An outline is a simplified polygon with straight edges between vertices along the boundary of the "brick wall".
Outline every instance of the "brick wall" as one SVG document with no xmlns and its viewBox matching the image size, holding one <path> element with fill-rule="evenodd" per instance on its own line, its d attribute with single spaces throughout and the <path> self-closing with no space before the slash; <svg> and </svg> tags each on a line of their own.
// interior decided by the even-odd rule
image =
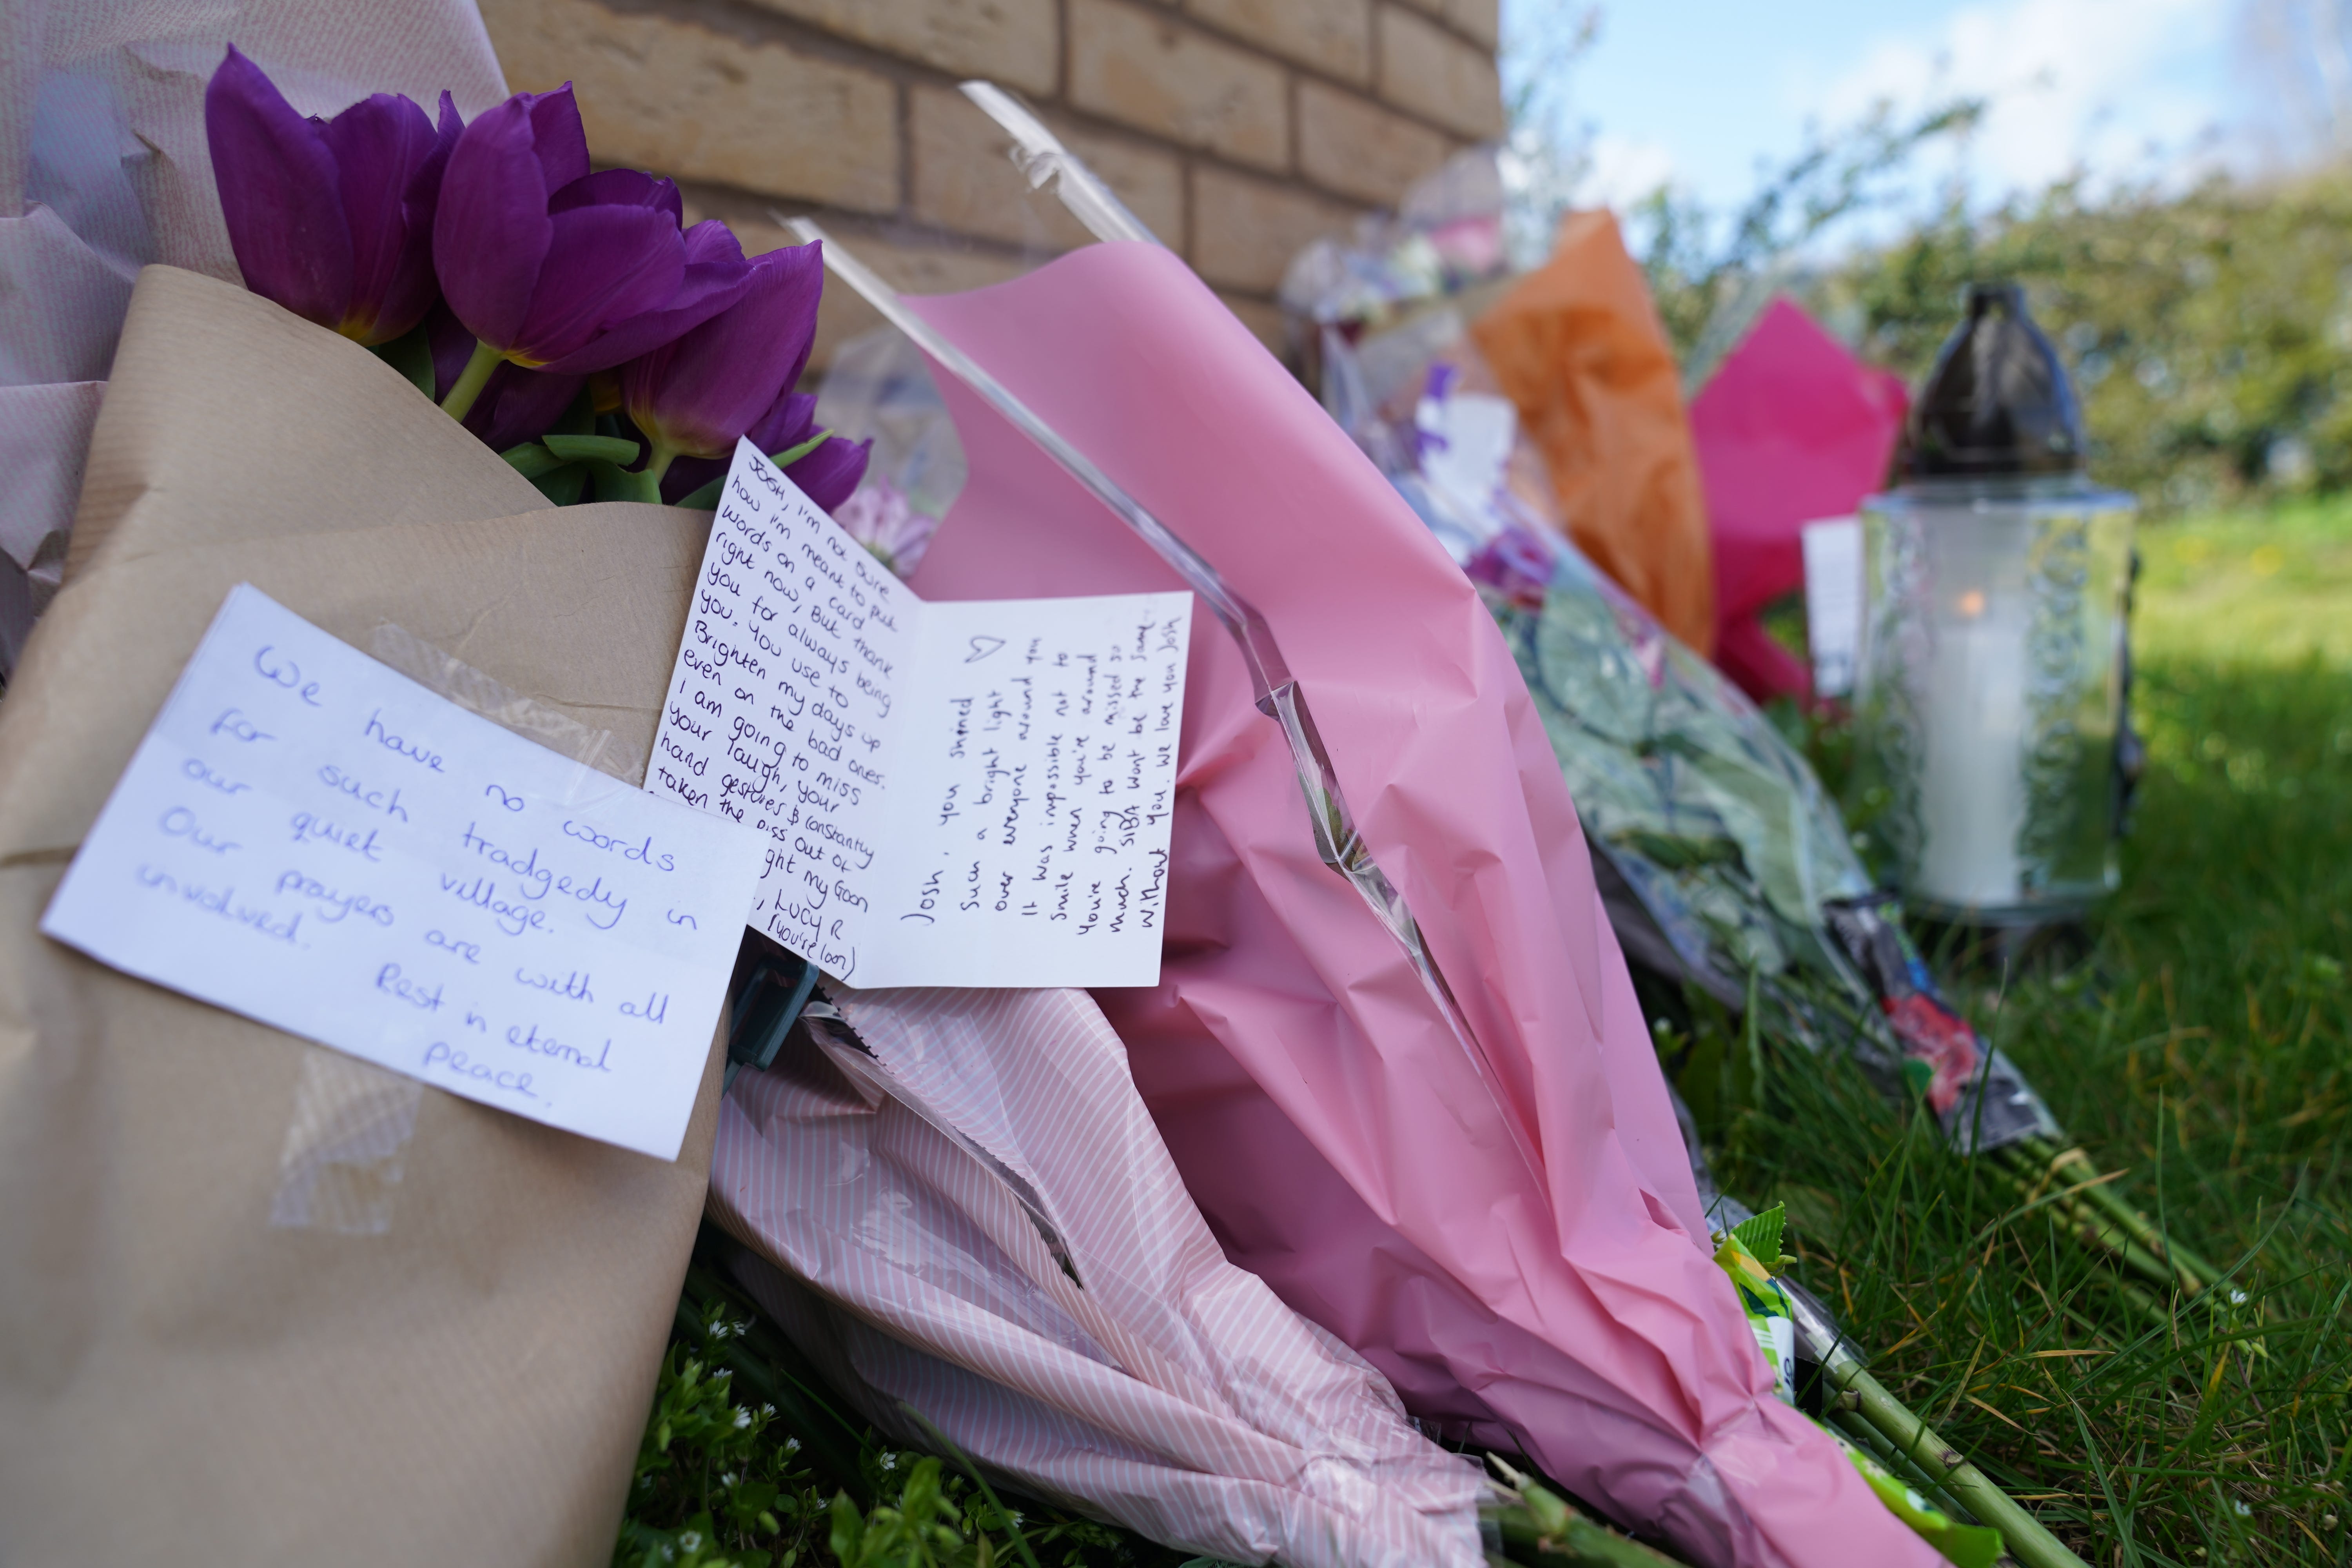
<svg viewBox="0 0 2352 1568">
<path fill-rule="evenodd" d="M 984 76 L 1021 94 L 1159 236 L 1178 248 L 1263 338 L 1279 336 L 1273 295 L 1288 259 L 1304 243 L 1395 198 L 1454 150 L 1501 132 L 1496 60 L 1498 0 L 486 0 L 483 18 L 514 89 L 544 90 L 574 80 L 594 157 L 671 175 L 687 190 L 690 217 L 724 216 L 754 251 L 790 242 L 766 213 L 814 214 L 899 288 L 919 292 L 968 288 L 1013 276 L 1083 237 L 1050 201 L 1024 198 L 1001 135 L 954 90 L 958 80 Z M 842 289 L 829 287 L 819 351 L 875 320 Z"/>
</svg>

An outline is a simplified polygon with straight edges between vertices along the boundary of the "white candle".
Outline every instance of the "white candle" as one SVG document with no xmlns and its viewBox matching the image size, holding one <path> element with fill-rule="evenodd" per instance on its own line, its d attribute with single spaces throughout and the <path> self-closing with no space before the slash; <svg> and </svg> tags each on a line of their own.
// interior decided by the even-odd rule
<svg viewBox="0 0 2352 1568">
<path fill-rule="evenodd" d="M 1918 695 L 1923 743 L 1920 787 L 1923 836 L 1916 891 L 1948 907 L 1990 910 L 2016 903 L 2021 892 L 2018 838 L 2027 813 L 2022 765 L 2026 726 L 2027 646 L 2031 614 L 2021 595 L 1969 587 L 1937 605 L 1934 644 Z"/>
</svg>

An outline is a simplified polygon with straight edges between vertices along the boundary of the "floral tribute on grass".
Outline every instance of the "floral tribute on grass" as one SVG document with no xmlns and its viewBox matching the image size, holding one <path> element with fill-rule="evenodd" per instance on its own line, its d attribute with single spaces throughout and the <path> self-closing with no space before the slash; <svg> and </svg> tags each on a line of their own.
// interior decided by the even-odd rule
<svg viewBox="0 0 2352 1568">
<path fill-rule="evenodd" d="M 714 509 L 726 458 L 747 434 L 828 512 L 850 497 L 865 469 L 871 443 L 840 441 L 814 425 L 814 400 L 795 390 L 808 363 L 824 274 L 817 247 L 787 247 L 746 259 L 734 235 L 718 219 L 686 226 L 676 184 L 635 170 L 593 169 L 572 89 L 515 96 L 465 124 L 446 92 L 434 118 L 407 98 L 377 93 L 327 121 L 301 117 L 255 64 L 232 47 L 206 89 L 206 129 L 229 237 L 247 289 L 372 349 L 561 505 L 614 499 Z"/>
<path fill-rule="evenodd" d="M 788 1568 L 836 1563 L 843 1568 L 1229 1568 L 1029 1497 L 999 1489 L 944 1436 L 932 1455 L 897 1447 L 848 1409 L 803 1355 L 722 1274 L 723 1240 L 707 1226 L 682 1292 L 613 1559 L 614 1568 Z M 1497 1483 L 1486 1519 L 1503 1546 L 1487 1560 L 1502 1568 L 1674 1568 L 1675 1561 L 1595 1520 L 1505 1458 L 1487 1457 Z"/>
</svg>

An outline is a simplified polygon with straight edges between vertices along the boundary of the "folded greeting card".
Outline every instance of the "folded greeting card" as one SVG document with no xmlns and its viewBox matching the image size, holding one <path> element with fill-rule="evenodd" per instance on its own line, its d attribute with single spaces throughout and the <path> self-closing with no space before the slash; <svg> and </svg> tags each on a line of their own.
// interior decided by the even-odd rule
<svg viewBox="0 0 2352 1568">
<path fill-rule="evenodd" d="M 740 444 L 714 522 L 646 785 L 766 836 L 750 923 L 834 975 L 860 986 L 1141 986 L 1158 981 L 1175 765 L 1182 715 L 1192 596 L 1182 592 L 957 603 L 919 600 L 747 442 Z"/>
</svg>

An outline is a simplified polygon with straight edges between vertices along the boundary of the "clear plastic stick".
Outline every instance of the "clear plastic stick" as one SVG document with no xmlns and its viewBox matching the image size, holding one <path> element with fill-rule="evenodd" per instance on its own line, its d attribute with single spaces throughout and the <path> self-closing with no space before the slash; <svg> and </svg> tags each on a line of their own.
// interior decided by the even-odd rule
<svg viewBox="0 0 2352 1568">
<path fill-rule="evenodd" d="M 1485 1083 L 1538 1189 L 1545 1189 L 1544 1168 L 1532 1135 L 1438 968 L 1402 896 L 1374 862 L 1355 826 L 1303 692 L 1290 675 L 1270 627 L 1256 609 L 1229 587 L 1208 562 L 975 362 L 904 303 L 895 289 L 812 219 L 772 215 L 804 242 L 821 242 L 827 268 L 941 366 L 990 405 L 1113 512 L 1204 600 L 1234 638 L 1249 669 L 1256 706 L 1282 727 L 1307 805 L 1319 858 L 1349 882 L 1402 950 L 1456 1043 Z"/>
</svg>

